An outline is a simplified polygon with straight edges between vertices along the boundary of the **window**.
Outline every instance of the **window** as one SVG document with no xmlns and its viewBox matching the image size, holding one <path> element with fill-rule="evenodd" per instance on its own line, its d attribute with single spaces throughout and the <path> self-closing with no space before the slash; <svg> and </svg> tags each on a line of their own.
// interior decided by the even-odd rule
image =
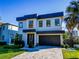
<svg viewBox="0 0 79 59">
<path fill-rule="evenodd" d="M 23 28 L 23 22 L 20 22 L 19 25 L 20 28 Z"/>
<path fill-rule="evenodd" d="M 4 31 L 5 27 L 5 26 L 3 26 L 2 28 Z"/>
<path fill-rule="evenodd" d="M 33 28 L 33 21 L 31 21 L 33 20 L 29 21 L 29 28 Z"/>
<path fill-rule="evenodd" d="M 11 25 L 10 25 L 8 25 L 8 29 L 10 29 L 11 31 L 12 27 Z"/>
<path fill-rule="evenodd" d="M 18 27 L 16 26 L 12 26 L 12 30 L 17 31 L 18 31 Z M 22 26 L 23 28 L 23 25 Z"/>
<path fill-rule="evenodd" d="M 14 39 L 11 39 L 11 44 L 15 43 L 14 42 Z"/>
<path fill-rule="evenodd" d="M 4 38 L 4 34 L 2 37 L 2 40 L 4 40 L 5 36 Z"/>
<path fill-rule="evenodd" d="M 51 21 L 50 20 L 46 20 L 46 26 L 49 27 L 51 26 Z"/>
<path fill-rule="evenodd" d="M 60 20 L 59 19 L 55 19 L 55 24 L 56 26 L 60 26 Z"/>
<path fill-rule="evenodd" d="M 11 39 L 14 39 L 14 34 L 10 34 Z"/>
<path fill-rule="evenodd" d="M 15 43 L 14 42 L 14 34 L 10 34 L 11 44 Z"/>
<path fill-rule="evenodd" d="M 39 21 L 39 27 L 43 27 L 43 22 L 41 21 Z"/>
</svg>

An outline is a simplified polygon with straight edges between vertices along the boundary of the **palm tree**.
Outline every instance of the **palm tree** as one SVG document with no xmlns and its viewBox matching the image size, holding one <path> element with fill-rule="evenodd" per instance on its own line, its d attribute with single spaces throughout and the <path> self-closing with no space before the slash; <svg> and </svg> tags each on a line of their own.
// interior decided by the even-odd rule
<svg viewBox="0 0 79 59">
<path fill-rule="evenodd" d="M 77 0 L 70 2 L 70 5 L 67 7 L 66 11 L 67 15 L 65 19 L 66 25 L 67 28 L 70 34 L 70 38 L 72 41 L 72 47 L 73 45 L 73 39 L 72 32 L 74 29 L 75 28 L 79 29 L 79 1 L 75 1 Z"/>
</svg>

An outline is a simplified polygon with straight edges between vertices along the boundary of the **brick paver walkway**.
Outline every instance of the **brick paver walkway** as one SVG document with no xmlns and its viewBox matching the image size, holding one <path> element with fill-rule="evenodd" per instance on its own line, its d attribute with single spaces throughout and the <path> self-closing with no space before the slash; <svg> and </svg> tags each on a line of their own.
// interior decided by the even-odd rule
<svg viewBox="0 0 79 59">
<path fill-rule="evenodd" d="M 24 53 L 17 56 L 11 59 L 63 59 L 62 51 L 61 48 L 49 48 L 47 49 L 40 49 L 39 51 L 29 52 L 24 52 Z"/>
</svg>

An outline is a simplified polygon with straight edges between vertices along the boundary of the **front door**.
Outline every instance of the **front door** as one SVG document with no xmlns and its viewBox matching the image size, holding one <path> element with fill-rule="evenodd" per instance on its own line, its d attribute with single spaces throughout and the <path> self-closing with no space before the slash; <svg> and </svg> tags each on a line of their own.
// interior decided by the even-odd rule
<svg viewBox="0 0 79 59">
<path fill-rule="evenodd" d="M 34 34 L 28 34 L 27 37 L 28 41 L 27 39 L 27 44 L 29 45 L 29 49 L 30 48 L 34 47 Z"/>
</svg>

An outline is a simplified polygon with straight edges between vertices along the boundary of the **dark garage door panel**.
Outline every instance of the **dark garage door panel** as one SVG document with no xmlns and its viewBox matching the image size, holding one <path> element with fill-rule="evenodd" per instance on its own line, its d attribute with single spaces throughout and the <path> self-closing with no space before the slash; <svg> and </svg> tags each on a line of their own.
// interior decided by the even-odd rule
<svg viewBox="0 0 79 59">
<path fill-rule="evenodd" d="M 40 35 L 39 38 L 39 45 L 49 45 L 56 46 L 60 46 L 60 35 Z"/>
</svg>

